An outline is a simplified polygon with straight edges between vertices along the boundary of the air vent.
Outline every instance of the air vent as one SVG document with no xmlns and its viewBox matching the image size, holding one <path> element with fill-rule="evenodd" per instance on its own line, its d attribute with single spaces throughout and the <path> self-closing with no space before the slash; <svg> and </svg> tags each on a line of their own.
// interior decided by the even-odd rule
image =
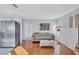
<svg viewBox="0 0 79 59">
<path fill-rule="evenodd" d="M 15 4 L 11 4 L 16 8 L 17 8 L 19 7 Z"/>
<path fill-rule="evenodd" d="M 9 6 L 14 6 L 12 7 L 17 8 L 19 7 L 15 4 L 9 4 Z"/>
</svg>

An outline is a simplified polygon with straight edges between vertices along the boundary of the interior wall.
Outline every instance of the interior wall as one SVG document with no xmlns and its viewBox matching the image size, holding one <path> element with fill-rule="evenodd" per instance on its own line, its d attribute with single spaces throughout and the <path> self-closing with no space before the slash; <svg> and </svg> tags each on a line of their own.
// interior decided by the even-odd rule
<svg viewBox="0 0 79 59">
<path fill-rule="evenodd" d="M 59 33 L 56 31 L 54 30 L 57 28 L 53 26 L 54 31 L 53 32 L 55 31 L 55 33 L 56 34 L 58 39 L 67 46 L 72 49 L 74 49 L 76 45 L 76 44 L 78 41 L 78 28 L 75 28 L 75 19 L 73 19 L 73 28 L 69 28 L 69 16 L 73 16 L 77 14 L 79 14 L 79 8 L 73 11 L 68 14 L 65 15 L 56 20 L 53 21 L 56 22 L 52 25 L 56 25 L 60 23 L 62 26 L 63 27 L 60 33 Z M 60 37 L 59 38 L 59 36 L 60 36 Z"/>
<path fill-rule="evenodd" d="M 34 29 L 33 22 L 26 20 L 22 20 L 22 35 L 23 39 L 26 39 L 27 37 L 31 37 L 33 32 L 34 32 Z"/>
<path fill-rule="evenodd" d="M 31 37 L 34 32 L 51 32 L 52 34 L 52 23 L 49 19 L 48 21 L 44 20 L 39 20 L 41 21 L 36 20 L 32 21 L 34 20 L 26 20 L 26 19 L 22 21 L 22 33 L 23 37 L 22 35 L 23 39 L 26 39 L 27 37 Z M 50 30 L 48 31 L 40 31 L 40 23 L 50 23 Z"/>
<path fill-rule="evenodd" d="M 52 28 L 52 25 L 51 20 L 41 20 L 37 21 L 33 21 L 35 29 L 35 32 L 51 32 Z M 49 23 L 50 25 L 50 30 L 44 31 L 40 31 L 40 23 Z"/>
</svg>

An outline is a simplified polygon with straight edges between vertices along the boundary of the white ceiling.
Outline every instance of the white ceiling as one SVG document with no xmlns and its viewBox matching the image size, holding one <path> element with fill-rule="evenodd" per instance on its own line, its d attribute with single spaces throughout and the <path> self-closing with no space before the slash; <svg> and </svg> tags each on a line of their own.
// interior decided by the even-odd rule
<svg viewBox="0 0 79 59">
<path fill-rule="evenodd" d="M 6 4 L 2 4 L 4 5 L 0 5 L 0 13 L 13 13 L 18 14 L 22 16 L 27 19 L 31 19 L 29 20 L 34 19 L 54 19 L 62 16 L 66 14 L 79 7 L 79 5 L 77 4 L 62 4 L 64 5 L 60 4 L 17 4 L 18 8 L 15 8 L 14 6 Z"/>
</svg>

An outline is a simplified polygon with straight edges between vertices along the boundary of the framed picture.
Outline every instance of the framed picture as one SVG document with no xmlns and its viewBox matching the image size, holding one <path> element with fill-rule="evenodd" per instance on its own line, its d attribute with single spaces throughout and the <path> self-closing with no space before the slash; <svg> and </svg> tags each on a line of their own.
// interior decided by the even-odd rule
<svg viewBox="0 0 79 59">
<path fill-rule="evenodd" d="M 75 15 L 75 28 L 78 28 L 79 20 L 79 14 Z"/>
<path fill-rule="evenodd" d="M 40 30 L 43 31 L 48 30 L 46 31 L 50 30 L 50 24 L 48 23 L 40 23 Z"/>
<path fill-rule="evenodd" d="M 73 28 L 73 16 L 70 16 L 69 19 L 69 28 Z"/>
</svg>

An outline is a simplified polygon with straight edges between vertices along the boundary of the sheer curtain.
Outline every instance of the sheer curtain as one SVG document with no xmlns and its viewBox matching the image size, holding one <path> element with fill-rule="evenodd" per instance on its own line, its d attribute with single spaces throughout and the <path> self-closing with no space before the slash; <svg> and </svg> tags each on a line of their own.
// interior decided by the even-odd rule
<svg viewBox="0 0 79 59">
<path fill-rule="evenodd" d="M 11 20 L 16 21 L 20 23 L 20 43 L 22 43 L 22 17 L 16 14 L 11 14 L 5 13 L 7 14 L 0 14 L 0 21 L 7 21 Z"/>
</svg>

